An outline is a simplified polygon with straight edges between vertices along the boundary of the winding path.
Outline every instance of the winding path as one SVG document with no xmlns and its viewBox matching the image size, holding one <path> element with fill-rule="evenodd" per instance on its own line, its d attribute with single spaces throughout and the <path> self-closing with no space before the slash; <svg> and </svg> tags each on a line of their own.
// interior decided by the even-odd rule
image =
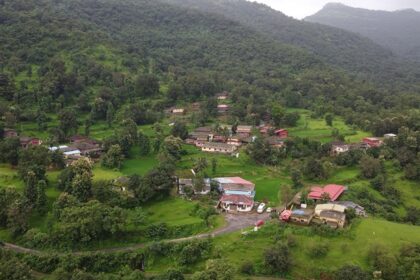
<svg viewBox="0 0 420 280">
<path fill-rule="evenodd" d="M 238 231 L 247 228 L 252 227 L 257 221 L 262 220 L 267 221 L 270 215 L 268 213 L 260 214 L 253 213 L 251 214 L 242 214 L 238 215 L 230 214 L 226 214 L 225 217 L 227 224 L 226 226 L 218 229 L 210 233 L 205 233 L 187 237 L 168 240 L 162 240 L 162 242 L 181 242 L 196 239 L 203 239 L 211 237 L 211 238 L 222 235 Z M 142 243 L 125 247 L 111 248 L 102 249 L 90 251 L 83 251 L 63 253 L 58 253 L 58 255 L 81 255 L 89 253 L 104 253 L 127 252 L 132 251 L 143 248 L 149 243 Z M 50 254 L 51 252 L 42 251 L 34 249 L 31 249 L 9 243 L 2 243 L 0 246 L 1 248 L 19 253 L 35 255 L 41 255 Z"/>
</svg>

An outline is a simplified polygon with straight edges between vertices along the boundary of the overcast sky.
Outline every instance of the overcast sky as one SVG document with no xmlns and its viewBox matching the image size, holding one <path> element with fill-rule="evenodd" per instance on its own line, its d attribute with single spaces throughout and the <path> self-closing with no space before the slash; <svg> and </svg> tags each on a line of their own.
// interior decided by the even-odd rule
<svg viewBox="0 0 420 280">
<path fill-rule="evenodd" d="M 268 5 L 275 9 L 279 10 L 288 15 L 297 18 L 301 19 L 305 17 L 313 14 L 320 10 L 326 3 L 333 2 L 339 2 L 353 7 L 357 7 L 380 10 L 388 10 L 390 11 L 403 9 L 410 8 L 420 11 L 420 0 L 254 0 L 257 2 L 263 3 Z"/>
</svg>

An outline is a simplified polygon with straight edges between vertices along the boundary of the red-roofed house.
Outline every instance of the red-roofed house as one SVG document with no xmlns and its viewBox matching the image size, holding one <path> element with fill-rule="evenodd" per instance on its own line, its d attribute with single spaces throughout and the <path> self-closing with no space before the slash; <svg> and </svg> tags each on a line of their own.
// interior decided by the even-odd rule
<svg viewBox="0 0 420 280">
<path fill-rule="evenodd" d="M 280 138 L 288 138 L 288 130 L 284 129 L 279 129 L 274 132 L 276 136 L 277 135 Z"/>
<path fill-rule="evenodd" d="M 383 143 L 383 141 L 377 138 L 372 137 L 368 137 L 363 139 L 363 143 L 364 143 L 370 146 L 371 147 L 378 147 L 382 145 Z"/>
<path fill-rule="evenodd" d="M 309 199 L 319 200 L 323 198 L 323 196 L 325 193 L 329 195 L 330 201 L 334 201 L 337 200 L 340 195 L 345 191 L 345 187 L 340 185 L 330 184 L 322 188 L 320 187 L 312 187 L 310 192 L 308 196 Z"/>
<path fill-rule="evenodd" d="M 223 195 L 219 202 L 219 207 L 228 212 L 248 212 L 252 211 L 254 205 L 254 201 L 253 198 L 247 196 L 241 195 L 230 195 L 224 194 L 226 195 Z"/>
<path fill-rule="evenodd" d="M 228 107 L 230 106 L 225 104 L 221 104 L 217 106 L 218 113 L 223 114 L 227 113 L 228 112 L 230 107 Z"/>
</svg>

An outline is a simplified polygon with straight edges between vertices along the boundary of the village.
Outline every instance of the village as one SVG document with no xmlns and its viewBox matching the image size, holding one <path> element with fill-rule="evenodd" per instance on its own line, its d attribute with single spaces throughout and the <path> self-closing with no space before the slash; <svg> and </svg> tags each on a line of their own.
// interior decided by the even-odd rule
<svg viewBox="0 0 420 280">
<path fill-rule="evenodd" d="M 325 224 L 333 228 L 343 228 L 348 220 L 346 216 L 349 212 L 360 217 L 367 217 L 364 207 L 351 201 L 341 201 L 340 196 L 348 190 L 347 186 L 337 185 L 332 183 L 324 186 L 312 186 L 298 192 L 292 200 L 282 205 L 275 205 L 268 201 L 262 202 L 255 201 L 256 189 L 255 184 L 240 177 L 196 178 L 193 170 L 189 178 L 174 177 L 174 184 L 180 197 L 196 197 L 208 195 L 212 192 L 220 194 L 215 207 L 221 213 L 244 215 L 251 213 L 268 213 L 273 217 L 285 223 L 293 223 L 299 225 Z M 253 142 L 260 137 L 274 149 L 286 149 L 286 142 L 290 139 L 288 130 L 283 128 L 277 128 L 269 124 L 263 123 L 258 126 L 244 124 L 230 125 L 222 124 L 215 126 L 199 127 L 188 133 L 188 137 L 184 140 L 185 144 L 194 146 L 202 152 L 238 157 L 245 146 Z M 62 153 L 67 167 L 80 158 L 86 158 L 93 162 L 97 161 L 101 158 L 104 148 L 101 142 L 85 136 L 75 135 L 69 138 L 69 143 L 65 145 L 49 146 L 49 151 Z M 330 155 L 335 156 L 353 150 L 360 150 L 364 151 L 382 146 L 385 139 L 394 139 L 398 136 L 394 134 L 386 134 L 382 139 L 374 137 L 366 137 L 359 143 L 330 142 Z M 20 136 L 15 129 L 5 129 L 4 138 L 18 138 L 24 150 L 32 146 L 43 145 L 43 141 L 35 137 Z M 225 91 L 216 95 L 217 100 L 222 103 L 217 106 L 218 113 L 221 117 L 229 112 L 229 105 L 223 103 L 229 99 L 229 93 Z M 126 188 L 128 177 L 121 177 L 113 181 L 116 189 L 132 196 Z M 186 114 L 186 109 L 173 107 L 164 111 L 174 120 Z M 192 105 L 193 111 L 200 107 L 199 102 Z M 262 225 L 264 221 L 258 220 L 255 224 Z"/>
</svg>

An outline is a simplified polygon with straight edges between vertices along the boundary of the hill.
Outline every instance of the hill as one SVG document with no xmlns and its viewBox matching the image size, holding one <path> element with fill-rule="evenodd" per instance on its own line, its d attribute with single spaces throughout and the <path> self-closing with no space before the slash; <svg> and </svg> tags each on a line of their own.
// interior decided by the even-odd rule
<svg viewBox="0 0 420 280">
<path fill-rule="evenodd" d="M 371 10 L 349 7 L 341 4 L 329 3 L 322 10 L 315 14 L 306 18 L 305 21 L 319 23 L 340 28 L 357 33 L 369 38 L 375 42 L 385 47 L 390 49 L 397 54 L 420 61 L 420 31 L 418 27 L 420 24 L 420 12 L 410 9 L 392 12 Z"/>
<path fill-rule="evenodd" d="M 402 60 L 390 51 L 367 38 L 345 30 L 318 24 L 296 20 L 263 4 L 241 0 L 164 0 L 167 2 L 179 5 L 186 8 L 197 9 L 203 12 L 219 14 L 230 19 L 264 34 L 279 42 L 300 47 L 315 55 L 333 67 L 344 69 L 364 80 L 373 80 L 381 84 L 394 85 L 398 83 L 404 86 L 418 79 L 416 67 Z"/>
</svg>

